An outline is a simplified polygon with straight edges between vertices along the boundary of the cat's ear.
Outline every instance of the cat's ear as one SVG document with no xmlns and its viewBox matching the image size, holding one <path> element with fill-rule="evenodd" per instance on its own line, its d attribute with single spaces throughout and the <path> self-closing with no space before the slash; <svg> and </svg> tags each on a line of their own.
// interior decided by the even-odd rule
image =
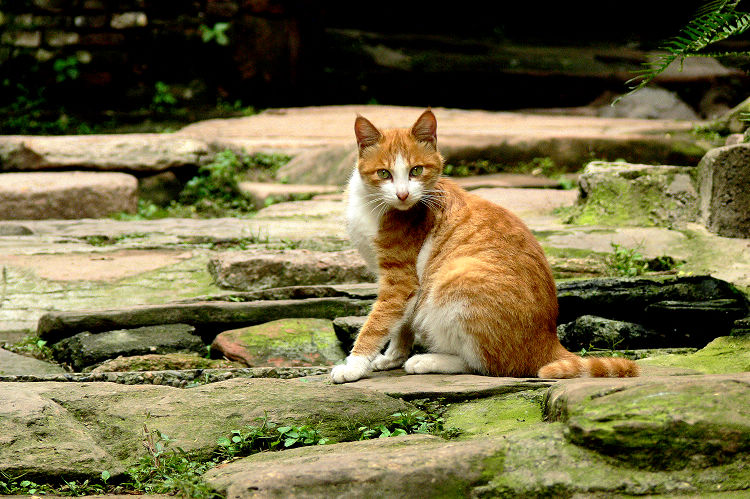
<svg viewBox="0 0 750 499">
<path fill-rule="evenodd" d="M 360 152 L 366 148 L 375 145 L 379 141 L 382 136 L 378 129 L 368 120 L 361 115 L 357 115 L 354 127 L 355 134 Z"/>
<path fill-rule="evenodd" d="M 411 133 L 418 141 L 427 143 L 436 148 L 437 137 L 436 135 L 437 127 L 437 123 L 436 118 L 432 111 L 428 108 L 417 120 L 411 129 Z"/>
</svg>

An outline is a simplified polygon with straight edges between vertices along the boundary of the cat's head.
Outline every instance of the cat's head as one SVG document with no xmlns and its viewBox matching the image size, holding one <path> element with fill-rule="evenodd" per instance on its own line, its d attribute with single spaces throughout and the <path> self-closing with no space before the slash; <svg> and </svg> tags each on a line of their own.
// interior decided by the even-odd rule
<svg viewBox="0 0 750 499">
<path fill-rule="evenodd" d="M 359 150 L 358 171 L 371 196 L 378 197 L 387 206 L 401 210 L 407 210 L 420 201 L 428 204 L 430 198 L 434 197 L 434 187 L 442 172 L 443 166 L 443 159 L 437 149 L 437 122 L 434 114 L 429 109 L 421 115 L 410 129 L 398 129 L 378 130 L 372 123 L 362 116 L 357 116 L 354 128 Z"/>
</svg>

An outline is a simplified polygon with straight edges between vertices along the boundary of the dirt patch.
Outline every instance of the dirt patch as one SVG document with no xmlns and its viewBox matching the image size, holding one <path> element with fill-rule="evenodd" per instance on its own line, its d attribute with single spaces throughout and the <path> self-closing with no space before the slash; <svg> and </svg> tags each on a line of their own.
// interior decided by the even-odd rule
<svg viewBox="0 0 750 499">
<path fill-rule="evenodd" d="M 190 252 L 179 251 L 149 250 L 120 250 L 109 252 L 59 254 L 29 255 L 0 255 L 0 266 L 11 266 L 31 269 L 41 278 L 58 281 L 114 281 L 122 278 L 129 277 L 178 263 L 193 256 Z"/>
</svg>

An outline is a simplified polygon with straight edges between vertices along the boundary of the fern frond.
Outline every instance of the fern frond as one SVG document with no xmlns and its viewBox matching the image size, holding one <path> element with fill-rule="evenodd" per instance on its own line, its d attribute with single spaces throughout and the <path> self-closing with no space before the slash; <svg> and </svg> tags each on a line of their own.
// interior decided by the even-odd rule
<svg viewBox="0 0 750 499">
<path fill-rule="evenodd" d="M 678 59 L 682 62 L 688 57 L 700 56 L 709 57 L 708 53 L 702 51 L 709 45 L 740 34 L 750 29 L 750 13 L 739 12 L 735 10 L 741 0 L 712 0 L 699 9 L 693 19 L 674 37 L 665 41 L 659 48 L 666 53 L 659 55 L 656 59 L 643 64 L 643 69 L 636 71 L 635 76 L 624 83 L 630 88 L 626 95 L 634 93 L 644 87 L 666 70 L 668 66 Z M 721 54 L 743 56 L 748 55 L 747 51 Z M 616 104 L 621 98 L 617 98 L 612 105 Z"/>
</svg>

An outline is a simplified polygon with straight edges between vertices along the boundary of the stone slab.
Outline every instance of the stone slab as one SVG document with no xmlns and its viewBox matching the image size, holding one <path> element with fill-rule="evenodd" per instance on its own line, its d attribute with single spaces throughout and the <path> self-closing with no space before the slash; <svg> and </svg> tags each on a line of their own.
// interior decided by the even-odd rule
<svg viewBox="0 0 750 499">
<path fill-rule="evenodd" d="M 451 177 L 453 181 L 466 190 L 473 190 L 481 188 L 511 187 L 514 188 L 547 188 L 556 189 L 560 187 L 560 182 L 547 177 L 528 174 L 500 173 L 492 174 L 463 177 Z"/>
<path fill-rule="evenodd" d="M 302 249 L 288 249 L 286 250 L 260 250 L 232 251 L 220 253 L 211 258 L 208 268 L 217 285 L 223 288 L 242 290 L 250 290 L 290 286 L 370 282 L 374 281 L 375 277 L 357 251 L 351 249 L 335 252 L 325 252 Z"/>
<path fill-rule="evenodd" d="M 356 422 L 368 425 L 383 424 L 395 412 L 415 410 L 410 404 L 372 391 L 326 385 L 309 385 L 302 391 L 298 384 L 276 379 L 232 379 L 186 390 L 165 386 L 138 385 L 132 386 L 110 383 L 60 383 L 48 382 L 28 383 L 0 382 L 0 400 L 12 402 L 0 404 L 0 472 L 13 476 L 21 475 L 38 482 L 97 478 L 103 470 L 109 470 L 113 477 L 122 478 L 127 467 L 134 465 L 145 452 L 143 445 L 144 425 L 151 431 L 159 430 L 172 440 L 171 448 L 179 447 L 207 459 L 217 447 L 217 439 L 251 424 L 258 424 L 257 418 L 265 417 L 278 424 L 315 425 L 322 435 L 333 440 L 356 438 Z"/>
<path fill-rule="evenodd" d="M 376 391 L 407 400 L 426 398 L 441 398 L 447 400 L 462 400 L 550 387 L 555 381 L 533 378 L 492 377 L 466 374 L 454 375 L 438 374 L 406 375 L 402 369 L 397 369 L 389 371 L 375 372 L 368 377 L 346 385 Z M 316 377 L 309 380 L 327 381 L 328 377 Z"/>
<path fill-rule="evenodd" d="M 203 140 L 170 134 L 114 134 L 110 135 L 38 136 L 0 136 L 0 171 L 28 171 L 74 169 L 141 172 L 157 172 L 171 168 L 200 165 L 210 152 L 208 146 Z"/>
<path fill-rule="evenodd" d="M 38 322 L 37 335 L 53 343 L 83 331 L 98 332 L 163 324 L 189 323 L 201 334 L 214 335 L 222 330 L 253 325 L 281 318 L 307 317 L 333 319 L 338 316 L 359 315 L 367 312 L 373 300 L 361 300 L 341 297 L 292 300 L 258 301 L 245 302 L 215 301 L 138 306 L 115 309 L 73 312 L 50 312 L 42 316 Z"/>
<path fill-rule="evenodd" d="M 121 356 L 145 355 L 151 353 L 158 354 L 179 352 L 205 353 L 205 346 L 199 337 L 193 334 L 196 330 L 193 326 L 185 324 L 165 324 L 130 329 L 114 330 L 93 334 L 87 331 L 79 333 L 54 344 L 52 348 L 53 354 L 58 361 L 69 363 L 75 370 L 79 371 L 87 367 Z"/>
<path fill-rule="evenodd" d="M 261 209 L 272 204 L 288 201 L 292 201 L 309 199 L 317 195 L 333 193 L 339 190 L 337 187 L 328 185 L 317 185 L 295 184 L 252 182 L 247 181 L 239 183 L 238 187 L 240 191 L 251 199 L 257 209 Z"/>
<path fill-rule="evenodd" d="M 21 375 L 41 375 L 65 373 L 66 371 L 61 366 L 30 357 L 17 354 L 0 348 L 0 375 L 4 376 Z"/>
<path fill-rule="evenodd" d="M 56 219 L 103 218 L 115 213 L 124 212 L 134 213 L 137 207 L 137 181 L 135 177 L 123 173 L 74 171 L 66 172 L 0 173 L 0 219 L 11 220 Z"/>
<path fill-rule="evenodd" d="M 668 157 L 695 165 L 706 150 L 696 146 L 693 138 L 678 137 L 679 133 L 689 131 L 693 123 L 668 120 L 625 119 L 572 116 L 547 116 L 517 113 L 434 108 L 439 124 L 438 138 L 441 150 L 449 159 L 486 159 L 506 163 L 538 157 L 550 157 L 558 164 L 575 164 L 580 167 L 591 152 L 603 153 L 612 160 L 629 155 L 628 151 L 637 151 L 642 160 L 665 163 Z M 209 120 L 189 125 L 174 135 L 208 141 L 217 146 L 244 147 L 249 152 L 261 150 L 335 148 L 342 151 L 331 155 L 331 167 L 337 167 L 338 185 L 342 185 L 352 166 L 341 146 L 351 147 L 353 143 L 353 120 L 359 112 L 381 128 L 410 126 L 424 109 L 413 107 L 349 105 L 277 109 L 269 110 L 254 116 L 222 120 Z M 320 176 L 303 182 L 321 182 Z M 298 181 L 288 176 L 290 182 Z M 675 143 L 684 146 L 675 148 Z"/>
<path fill-rule="evenodd" d="M 680 469 L 690 466 L 702 467 L 728 463 L 737 457 L 750 454 L 750 415 L 747 410 L 750 405 L 750 372 L 727 375 L 719 375 L 635 378 L 619 380 L 598 379 L 566 380 L 552 387 L 547 394 L 544 411 L 548 419 L 564 421 L 568 427 L 567 438 L 572 442 L 642 468 L 663 469 Z"/>
</svg>

